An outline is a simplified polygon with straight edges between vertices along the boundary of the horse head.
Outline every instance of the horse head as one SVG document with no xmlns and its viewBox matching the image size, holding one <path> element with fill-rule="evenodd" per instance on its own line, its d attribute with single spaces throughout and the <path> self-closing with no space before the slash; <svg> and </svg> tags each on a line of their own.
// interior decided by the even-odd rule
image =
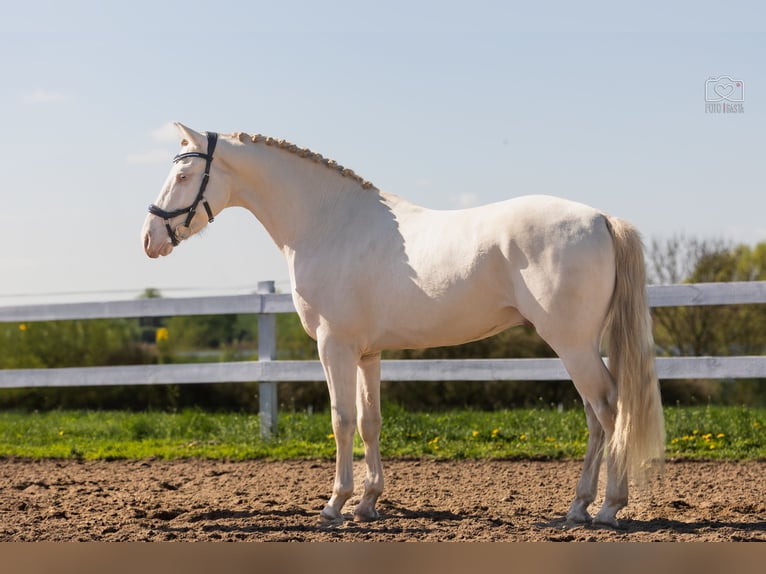
<svg viewBox="0 0 766 574">
<path fill-rule="evenodd" d="M 219 161 L 213 161 L 217 139 L 217 133 L 201 134 L 179 123 L 175 123 L 181 137 L 182 150 L 174 159 L 171 169 L 155 203 L 149 206 L 149 213 L 146 218 L 142 230 L 142 236 L 145 253 L 152 258 L 169 255 L 181 241 L 199 232 L 227 205 L 229 192 L 225 183 L 225 178 Z M 199 213 L 200 204 L 204 209 L 204 213 Z"/>
</svg>

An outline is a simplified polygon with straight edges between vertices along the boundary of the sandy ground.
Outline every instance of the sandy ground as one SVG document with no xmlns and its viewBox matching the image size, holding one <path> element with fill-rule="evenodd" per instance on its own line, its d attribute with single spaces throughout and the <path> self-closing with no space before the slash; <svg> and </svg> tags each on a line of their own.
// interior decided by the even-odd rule
<svg viewBox="0 0 766 574">
<path fill-rule="evenodd" d="M 381 520 L 361 525 L 349 520 L 336 527 L 320 527 L 317 516 L 330 494 L 335 465 L 327 461 L 249 462 L 202 461 L 31 461 L 0 459 L 0 541 L 454 541 L 766 541 L 766 461 L 715 463 L 668 462 L 664 479 L 647 492 L 634 492 L 629 506 L 621 512 L 621 528 L 569 527 L 564 520 L 580 470 L 581 462 L 498 461 L 439 462 L 427 460 L 385 460 L 386 489 L 378 504 Z M 357 492 L 344 509 L 349 519 L 362 488 L 363 466 L 356 461 Z"/>
</svg>

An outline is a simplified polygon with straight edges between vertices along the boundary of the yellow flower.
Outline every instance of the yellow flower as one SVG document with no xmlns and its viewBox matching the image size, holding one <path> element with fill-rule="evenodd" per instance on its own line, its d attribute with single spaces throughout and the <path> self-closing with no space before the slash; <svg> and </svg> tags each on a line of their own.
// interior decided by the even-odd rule
<svg viewBox="0 0 766 574">
<path fill-rule="evenodd" d="M 472 433 L 472 437 L 476 437 L 480 434 L 478 430 L 474 430 Z"/>
<path fill-rule="evenodd" d="M 718 433 L 716 436 L 716 438 L 724 438 L 725 436 L 725 434 L 723 433 Z"/>
<path fill-rule="evenodd" d="M 327 439 L 334 439 L 334 435 L 335 434 L 331 433 L 327 435 L 326 434 Z"/>
<path fill-rule="evenodd" d="M 496 428 L 492 430 L 491 434 L 493 438 L 495 438 L 499 435 L 500 429 L 498 428 Z"/>
<path fill-rule="evenodd" d="M 23 332 L 27 330 L 28 328 L 27 324 L 23 323 L 19 324 L 19 330 Z"/>
<path fill-rule="evenodd" d="M 167 328 L 165 327 L 159 327 L 156 332 L 155 339 L 157 343 L 164 341 L 167 341 L 169 338 L 169 332 Z"/>
<path fill-rule="evenodd" d="M 58 434 L 59 436 L 63 436 L 64 435 L 64 431 L 62 430 L 60 430 Z"/>
<path fill-rule="evenodd" d="M 519 439 L 523 441 L 527 439 L 527 438 L 526 434 L 521 434 L 519 437 Z"/>
</svg>

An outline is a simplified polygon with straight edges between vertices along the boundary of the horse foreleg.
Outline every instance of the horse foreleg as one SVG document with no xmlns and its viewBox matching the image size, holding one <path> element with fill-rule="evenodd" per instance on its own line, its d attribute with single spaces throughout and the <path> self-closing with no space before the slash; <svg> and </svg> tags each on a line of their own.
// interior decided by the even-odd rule
<svg viewBox="0 0 766 574">
<path fill-rule="evenodd" d="M 320 514 L 320 520 L 326 523 L 338 522 L 344 520 L 341 511 L 345 503 L 353 492 L 353 440 L 355 429 L 356 410 L 355 399 L 356 366 L 358 361 L 358 356 L 351 347 L 327 338 L 320 338 L 318 346 L 320 358 L 327 380 L 330 397 L 332 424 L 336 446 L 336 470 L 332 496 Z"/>
<path fill-rule="evenodd" d="M 581 477 L 576 485 L 576 495 L 567 514 L 567 521 L 579 523 L 589 523 L 592 519 L 587 509 L 595 499 L 600 468 L 603 456 L 605 433 L 589 402 L 584 399 L 586 419 L 589 433 L 588 443 Z"/>
<path fill-rule="evenodd" d="M 384 480 L 380 455 L 379 440 L 382 421 L 380 409 L 380 354 L 376 354 L 364 357 L 359 361 L 357 376 L 357 405 L 358 427 L 365 449 L 366 476 L 364 484 L 364 493 L 354 512 L 354 518 L 358 521 L 376 520 L 379 516 L 375 506 L 378 498 L 382 492 Z"/>
</svg>

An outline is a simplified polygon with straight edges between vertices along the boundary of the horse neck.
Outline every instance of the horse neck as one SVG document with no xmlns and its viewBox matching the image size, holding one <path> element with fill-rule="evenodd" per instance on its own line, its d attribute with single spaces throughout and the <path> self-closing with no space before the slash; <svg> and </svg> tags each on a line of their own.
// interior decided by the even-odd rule
<svg viewBox="0 0 766 574">
<path fill-rule="evenodd" d="M 348 209 L 354 201 L 377 191 L 372 189 L 363 189 L 361 184 L 353 178 L 346 177 L 327 167 L 288 151 L 261 143 L 236 146 L 228 159 L 236 175 L 229 204 L 246 208 L 256 216 L 280 248 L 294 247 L 304 241 L 310 241 L 332 222 L 341 205 Z"/>
</svg>

